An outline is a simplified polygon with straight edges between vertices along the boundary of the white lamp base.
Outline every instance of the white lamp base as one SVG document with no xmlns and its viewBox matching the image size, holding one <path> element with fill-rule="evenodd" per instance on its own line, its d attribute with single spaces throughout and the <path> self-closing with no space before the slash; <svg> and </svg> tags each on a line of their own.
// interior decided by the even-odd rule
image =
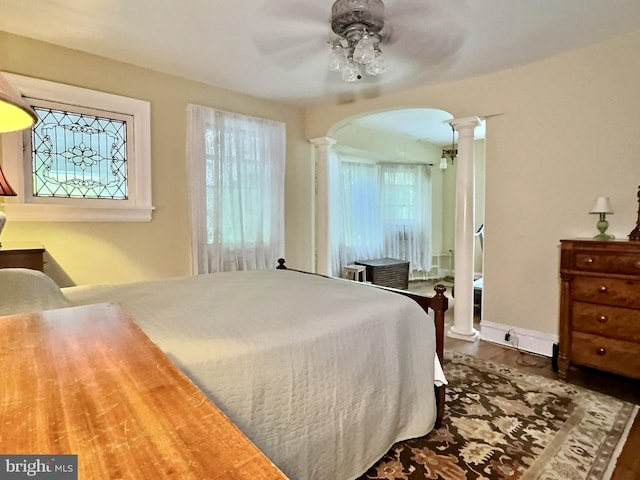
<svg viewBox="0 0 640 480">
<path fill-rule="evenodd" d="M 3 229 L 6 223 L 7 217 L 4 211 L 0 210 L 0 237 Z M 0 242 L 0 248 L 2 245 L 1 240 Z"/>
</svg>

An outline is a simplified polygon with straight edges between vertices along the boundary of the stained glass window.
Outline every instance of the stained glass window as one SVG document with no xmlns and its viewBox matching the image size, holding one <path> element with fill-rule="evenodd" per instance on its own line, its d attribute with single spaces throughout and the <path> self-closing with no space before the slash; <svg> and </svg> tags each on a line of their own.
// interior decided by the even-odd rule
<svg viewBox="0 0 640 480">
<path fill-rule="evenodd" d="M 32 141 L 33 196 L 41 197 L 81 198 L 123 200 L 128 199 L 127 184 L 127 121 L 122 119 L 70 111 L 63 109 L 34 106 L 39 119 L 33 128 Z"/>
<path fill-rule="evenodd" d="M 3 169 L 13 173 L 12 183 L 18 195 L 4 203 L 5 210 L 9 209 L 11 218 L 33 221 L 150 221 L 152 216 L 150 102 L 143 100 L 7 73 L 3 74 L 20 91 L 25 101 L 35 109 L 39 119 L 34 127 L 23 131 L 4 134 L 1 141 Z"/>
</svg>

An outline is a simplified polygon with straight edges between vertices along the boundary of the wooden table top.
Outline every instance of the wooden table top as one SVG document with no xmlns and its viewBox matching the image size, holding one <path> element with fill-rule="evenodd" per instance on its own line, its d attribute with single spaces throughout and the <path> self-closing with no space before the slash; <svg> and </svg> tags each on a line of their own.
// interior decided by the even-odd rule
<svg viewBox="0 0 640 480">
<path fill-rule="evenodd" d="M 24 241 L 22 242 L 3 242 L 0 246 L 0 254 L 5 253 L 10 253 L 20 251 L 35 251 L 44 252 L 44 246 L 38 242 L 32 241 Z"/>
<path fill-rule="evenodd" d="M 0 454 L 78 454 L 78 478 L 85 480 L 126 479 L 178 479 L 281 480 L 287 478 L 258 449 L 168 358 L 144 333 L 118 305 L 100 304 L 1 317 L 0 328 Z"/>
</svg>

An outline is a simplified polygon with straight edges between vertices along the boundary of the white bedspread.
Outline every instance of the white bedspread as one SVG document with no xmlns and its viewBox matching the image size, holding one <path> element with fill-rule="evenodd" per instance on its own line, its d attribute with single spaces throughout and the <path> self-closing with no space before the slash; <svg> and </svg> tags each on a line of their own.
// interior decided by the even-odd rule
<svg viewBox="0 0 640 480">
<path fill-rule="evenodd" d="M 121 285 L 65 288 L 62 293 L 74 304 L 118 302 L 127 310 L 142 328 L 278 467 L 293 480 L 348 480 L 360 476 L 397 441 L 424 435 L 432 429 L 435 421 L 434 366 L 435 339 L 433 321 L 411 300 L 403 296 L 360 284 L 283 270 L 222 273 Z"/>
</svg>

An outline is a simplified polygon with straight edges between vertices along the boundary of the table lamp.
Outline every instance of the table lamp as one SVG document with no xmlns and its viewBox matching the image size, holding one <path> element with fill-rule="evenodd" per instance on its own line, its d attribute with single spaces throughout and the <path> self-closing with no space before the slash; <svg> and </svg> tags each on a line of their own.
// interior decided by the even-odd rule
<svg viewBox="0 0 640 480">
<path fill-rule="evenodd" d="M 37 121 L 37 115 L 30 105 L 23 99 L 19 91 L 15 88 L 0 74 L 0 133 L 4 133 L 22 130 L 29 128 Z M 0 166 L 0 196 L 16 196 L 16 193 L 9 184 L 4 175 Z M 6 214 L 0 210 L 0 235 L 6 222 Z"/>
<path fill-rule="evenodd" d="M 612 235 L 605 233 L 610 223 L 606 219 L 606 214 L 612 214 L 613 212 L 610 204 L 609 197 L 598 197 L 596 200 L 594 205 L 590 212 L 592 214 L 599 214 L 599 219 L 596 225 L 599 233 L 592 238 L 596 240 L 608 240 L 616 238 Z"/>
</svg>

